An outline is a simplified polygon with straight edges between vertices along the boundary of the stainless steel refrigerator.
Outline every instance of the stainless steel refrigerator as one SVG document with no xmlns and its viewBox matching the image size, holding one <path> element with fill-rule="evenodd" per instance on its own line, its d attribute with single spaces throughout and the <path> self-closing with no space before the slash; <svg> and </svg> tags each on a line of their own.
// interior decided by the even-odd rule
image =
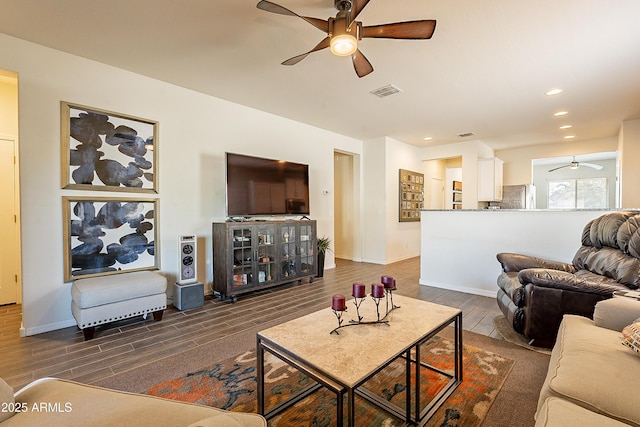
<svg viewBox="0 0 640 427">
<path fill-rule="evenodd" d="M 509 185 L 503 187 L 503 198 L 499 205 L 500 209 L 535 209 L 536 203 L 535 186 L 528 184 L 526 185 Z"/>
</svg>

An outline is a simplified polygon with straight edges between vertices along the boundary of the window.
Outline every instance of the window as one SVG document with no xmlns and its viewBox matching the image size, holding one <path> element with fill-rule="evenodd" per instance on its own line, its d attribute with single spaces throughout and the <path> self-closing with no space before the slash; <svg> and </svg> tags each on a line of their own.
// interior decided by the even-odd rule
<svg viewBox="0 0 640 427">
<path fill-rule="evenodd" d="M 551 209 L 566 209 L 575 208 L 579 209 L 608 208 L 607 185 L 607 178 L 585 178 L 583 179 L 570 179 L 554 181 L 549 181 L 548 186 L 548 207 Z"/>
</svg>

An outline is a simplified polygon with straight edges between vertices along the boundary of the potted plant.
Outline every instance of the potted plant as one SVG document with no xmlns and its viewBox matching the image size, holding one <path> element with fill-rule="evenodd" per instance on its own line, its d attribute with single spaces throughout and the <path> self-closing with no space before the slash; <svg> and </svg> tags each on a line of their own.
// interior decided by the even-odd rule
<svg viewBox="0 0 640 427">
<path fill-rule="evenodd" d="M 325 253 L 332 250 L 331 247 L 331 242 L 330 238 L 325 236 L 317 238 L 317 264 L 318 268 L 316 277 L 323 277 L 324 264 L 325 258 Z"/>
</svg>

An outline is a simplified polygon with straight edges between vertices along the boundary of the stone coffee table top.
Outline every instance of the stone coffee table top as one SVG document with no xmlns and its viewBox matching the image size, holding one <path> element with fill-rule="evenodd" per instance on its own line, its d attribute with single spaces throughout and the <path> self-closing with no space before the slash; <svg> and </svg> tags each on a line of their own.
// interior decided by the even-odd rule
<svg viewBox="0 0 640 427">
<path fill-rule="evenodd" d="M 339 334 L 329 333 L 339 325 L 336 317 L 330 307 L 330 300 L 327 308 L 259 332 L 260 338 L 278 346 L 294 358 L 340 382 L 347 387 L 355 387 L 379 367 L 384 366 L 404 352 L 408 348 L 445 324 L 451 323 L 461 310 L 394 294 L 393 299 L 395 305 L 400 307 L 390 312 L 386 319 L 389 323 L 363 324 L 340 328 Z M 377 321 L 376 305 L 368 295 L 358 310 L 364 321 Z M 350 319 L 357 320 L 357 315 L 353 300 L 347 300 L 347 311 L 343 313 L 343 326 L 348 324 Z M 380 303 L 381 318 L 384 317 L 386 307 L 384 297 Z"/>
</svg>

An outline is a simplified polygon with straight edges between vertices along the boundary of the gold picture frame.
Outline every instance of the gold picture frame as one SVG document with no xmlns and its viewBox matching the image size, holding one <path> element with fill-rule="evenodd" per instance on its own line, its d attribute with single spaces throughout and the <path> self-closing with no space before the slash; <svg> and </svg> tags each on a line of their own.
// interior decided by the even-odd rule
<svg viewBox="0 0 640 427">
<path fill-rule="evenodd" d="M 61 107 L 62 188 L 70 189 L 151 193 L 158 193 L 158 133 L 159 123 L 155 121 L 86 106 L 61 101 Z"/>
<path fill-rule="evenodd" d="M 64 282 L 76 279 L 144 270 L 156 270 L 160 268 L 159 237 L 159 199 L 77 197 L 64 196 L 62 199 L 63 209 L 64 263 Z"/>
</svg>

